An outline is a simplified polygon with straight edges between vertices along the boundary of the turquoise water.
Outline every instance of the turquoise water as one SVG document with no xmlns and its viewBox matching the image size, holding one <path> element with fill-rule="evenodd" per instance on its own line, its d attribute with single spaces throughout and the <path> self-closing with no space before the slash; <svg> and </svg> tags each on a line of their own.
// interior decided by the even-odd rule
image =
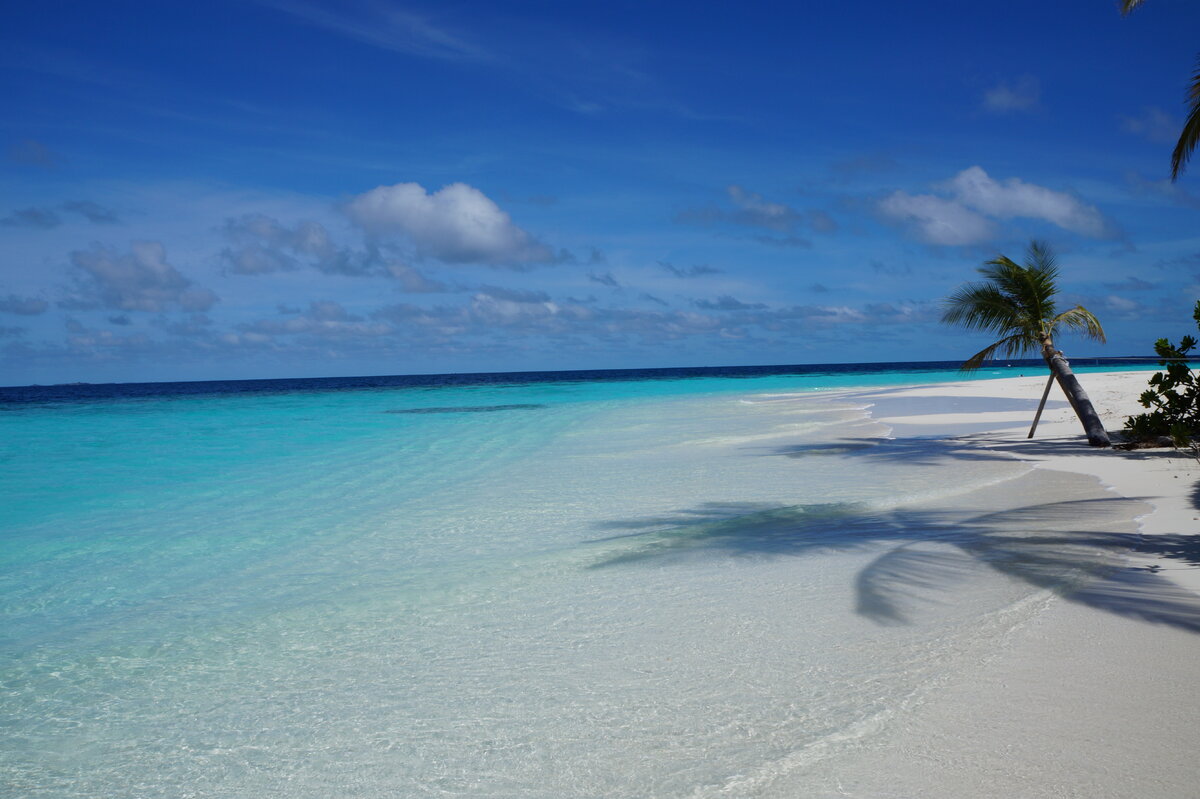
<svg viewBox="0 0 1200 799">
<path fill-rule="evenodd" d="M 0 412 L 0 505 L 4 511 L 0 574 L 0 678 L 3 714 L 0 781 L 13 796 L 689 796 L 769 794 L 774 778 L 843 740 L 855 740 L 937 680 L 939 674 L 1036 608 L 1038 590 L 968 563 L 972 596 L 913 624 L 889 625 L 861 609 L 855 581 L 880 547 L 914 535 L 896 509 L 920 507 L 1022 478 L 1027 467 L 1002 459 L 949 464 L 945 457 L 865 459 L 838 442 L 883 434 L 858 401 L 832 389 L 914 382 L 914 374 L 818 375 L 216 394 L 15 405 Z M 955 373 L 926 373 L 920 381 L 962 379 Z"/>
</svg>

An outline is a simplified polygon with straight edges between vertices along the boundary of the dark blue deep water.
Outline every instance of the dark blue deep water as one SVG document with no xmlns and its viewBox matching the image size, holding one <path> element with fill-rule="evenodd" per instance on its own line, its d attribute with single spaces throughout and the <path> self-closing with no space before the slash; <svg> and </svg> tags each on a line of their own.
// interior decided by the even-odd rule
<svg viewBox="0 0 1200 799">
<path fill-rule="evenodd" d="M 994 363 L 974 374 L 958 374 L 959 361 L 938 361 L 660 368 L 368 376 L 97 384 L 85 383 L 0 387 L 0 403 L 52 403 L 98 400 L 179 397 L 218 394 L 264 394 L 297 392 L 346 391 L 397 388 L 431 388 L 511 386 L 545 383 L 606 383 L 639 381 L 673 381 L 708 378 L 747 379 L 783 376 L 834 377 L 836 385 L 871 384 L 889 376 L 912 375 L 924 383 L 936 372 L 948 375 L 943 379 L 981 379 L 1008 376 L 1044 368 L 1041 359 L 1020 359 Z M 1154 368 L 1156 362 L 1143 358 L 1077 358 L 1071 364 L 1078 372 Z M 865 379 L 859 381 L 845 380 L 857 376 Z"/>
</svg>

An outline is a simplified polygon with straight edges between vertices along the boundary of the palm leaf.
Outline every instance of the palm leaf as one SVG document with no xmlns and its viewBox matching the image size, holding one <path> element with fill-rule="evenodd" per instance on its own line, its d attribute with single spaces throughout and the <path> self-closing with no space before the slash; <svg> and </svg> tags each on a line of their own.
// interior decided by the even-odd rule
<svg viewBox="0 0 1200 799">
<path fill-rule="evenodd" d="M 1121 0 L 1120 5 L 1122 15 L 1128 15 L 1134 10 L 1142 4 L 1145 0 Z"/>
<path fill-rule="evenodd" d="M 989 331 L 1002 333 L 1020 324 L 1021 313 L 1010 297 L 993 285 L 986 283 L 969 283 L 956 290 L 945 302 L 945 309 L 942 319 L 945 323 L 963 326 L 970 330 Z"/>
<path fill-rule="evenodd" d="M 1197 70 L 1193 75 L 1188 91 L 1189 112 L 1178 142 L 1173 152 L 1171 162 L 1171 180 L 1175 181 L 1183 170 L 1191 155 L 1200 140 L 1200 62 L 1198 62 Z"/>
<path fill-rule="evenodd" d="M 965 361 L 959 369 L 964 372 L 973 371 L 982 367 L 986 361 L 991 360 L 998 353 L 1008 357 L 1019 355 L 1038 350 L 1038 342 L 1025 334 L 1021 333 L 1006 337 L 988 346 Z"/>
<path fill-rule="evenodd" d="M 1014 298 L 1020 297 L 1024 290 L 1025 286 L 1022 274 L 1024 268 L 1002 255 L 987 262 L 978 271 L 990 282 L 1007 295 Z"/>
<path fill-rule="evenodd" d="M 1027 264 L 1022 267 L 1003 255 L 989 261 L 979 271 L 1011 298 L 1014 305 L 1023 310 L 1031 320 L 1040 320 L 1053 316 L 1055 308 L 1053 298 L 1057 291 L 1058 269 L 1053 254 L 1047 245 L 1035 240 L 1030 245 L 1027 252 Z"/>
<path fill-rule="evenodd" d="M 1030 244 L 1027 253 L 1027 264 L 1020 274 L 1022 281 L 1022 300 L 1033 318 L 1040 321 L 1052 317 L 1055 313 L 1054 297 L 1057 293 L 1058 266 L 1055 257 L 1047 244 L 1034 239 Z"/>
<path fill-rule="evenodd" d="M 1098 319 L 1089 311 L 1085 308 L 1077 305 L 1073 308 L 1063 312 L 1049 321 L 1051 330 L 1060 326 L 1068 330 L 1078 332 L 1088 338 L 1104 343 L 1106 340 L 1104 331 Z"/>
</svg>

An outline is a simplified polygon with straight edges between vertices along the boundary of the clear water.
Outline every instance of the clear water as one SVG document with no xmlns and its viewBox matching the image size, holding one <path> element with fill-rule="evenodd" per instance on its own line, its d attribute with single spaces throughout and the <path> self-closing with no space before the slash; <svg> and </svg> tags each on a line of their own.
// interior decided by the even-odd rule
<svg viewBox="0 0 1200 799">
<path fill-rule="evenodd" d="M 234 390 L 11 402 L 0 413 L 0 614 L 0 791 L 11 796 L 208 797 L 285 796 L 766 796 L 812 763 L 861 742 L 1036 612 L 1047 596 L 1045 582 L 989 561 L 985 543 L 1003 524 L 971 522 L 986 491 L 1029 490 L 1027 468 L 1009 460 L 960 457 L 934 447 L 917 452 L 883 441 L 858 400 L 828 389 L 957 378 L 953 372 L 877 373 L 441 385 Z M 906 584 L 888 566 L 897 551 L 915 554 L 927 568 Z M 1051 485 L 1040 491 L 1087 493 L 1087 484 Z M 1074 562 L 1053 579 L 1072 580 Z"/>
</svg>

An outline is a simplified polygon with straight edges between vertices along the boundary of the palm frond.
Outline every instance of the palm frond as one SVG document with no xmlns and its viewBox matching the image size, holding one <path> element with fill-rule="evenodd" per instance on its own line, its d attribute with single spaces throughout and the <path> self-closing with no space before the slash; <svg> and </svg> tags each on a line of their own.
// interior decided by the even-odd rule
<svg viewBox="0 0 1200 799">
<path fill-rule="evenodd" d="M 1086 337 L 1104 343 L 1106 342 L 1105 334 L 1099 321 L 1092 313 L 1082 306 L 1077 305 L 1073 308 L 1063 312 L 1049 321 L 1050 330 L 1060 327 L 1080 333 Z"/>
<path fill-rule="evenodd" d="M 1055 311 L 1054 296 L 1057 292 L 1058 269 L 1052 251 L 1045 243 L 1034 240 L 1027 251 L 1027 264 L 1023 266 L 1002 255 L 987 262 L 979 271 L 991 282 L 1012 298 L 1014 304 L 1028 313 L 1031 318 L 1037 320 L 1049 318 Z"/>
<path fill-rule="evenodd" d="M 970 330 L 990 331 L 1000 333 L 1006 332 L 1022 324 L 1021 309 L 1013 303 L 1011 298 L 992 284 L 979 282 L 966 284 L 958 289 L 945 300 L 942 321 L 948 324 L 960 325 Z"/>
<path fill-rule="evenodd" d="M 1036 240 L 1030 243 L 1027 253 L 1027 264 L 1021 275 L 1024 285 L 1023 299 L 1033 317 L 1039 320 L 1046 320 L 1055 314 L 1056 304 L 1053 297 L 1057 294 L 1058 267 L 1054 254 L 1046 243 Z"/>
<path fill-rule="evenodd" d="M 1120 5 L 1121 14 L 1125 16 L 1129 14 L 1143 3 L 1145 0 L 1121 0 Z"/>
<path fill-rule="evenodd" d="M 1055 279 L 1058 274 L 1057 259 L 1051 248 L 1046 242 L 1034 239 L 1027 249 L 1028 268 Z"/>
<path fill-rule="evenodd" d="M 1200 139 L 1200 60 L 1196 69 L 1187 93 L 1189 108 L 1189 112 L 1179 139 L 1172 155 L 1171 164 L 1171 178 L 1173 182 L 1178 178 L 1189 160 Z"/>
<path fill-rule="evenodd" d="M 1005 293 L 1014 297 L 1019 296 L 1022 291 L 1023 285 L 1021 274 L 1023 268 L 1005 256 L 1001 255 L 987 262 L 977 270 L 988 282 L 992 283 Z"/>
<path fill-rule="evenodd" d="M 1018 333 L 1004 338 L 988 346 L 965 361 L 959 369 L 964 372 L 973 371 L 982 367 L 986 361 L 991 360 L 998 353 L 1008 357 L 1025 354 L 1032 351 L 1037 351 L 1038 341 L 1025 333 Z"/>
<path fill-rule="evenodd" d="M 988 360 L 999 356 L 1012 357 L 1040 351 L 1042 345 L 1057 327 L 1079 332 L 1087 337 L 1104 342 L 1104 332 L 1096 317 L 1080 305 L 1062 313 L 1056 313 L 1058 267 L 1051 249 L 1045 243 L 1034 240 L 1027 250 L 1027 263 L 1023 266 L 1002 255 L 988 261 L 978 271 L 987 279 L 962 285 L 944 301 L 943 322 L 964 327 L 968 330 L 992 332 L 1003 337 L 965 361 L 960 369 L 967 371 L 978 369 Z"/>
</svg>

